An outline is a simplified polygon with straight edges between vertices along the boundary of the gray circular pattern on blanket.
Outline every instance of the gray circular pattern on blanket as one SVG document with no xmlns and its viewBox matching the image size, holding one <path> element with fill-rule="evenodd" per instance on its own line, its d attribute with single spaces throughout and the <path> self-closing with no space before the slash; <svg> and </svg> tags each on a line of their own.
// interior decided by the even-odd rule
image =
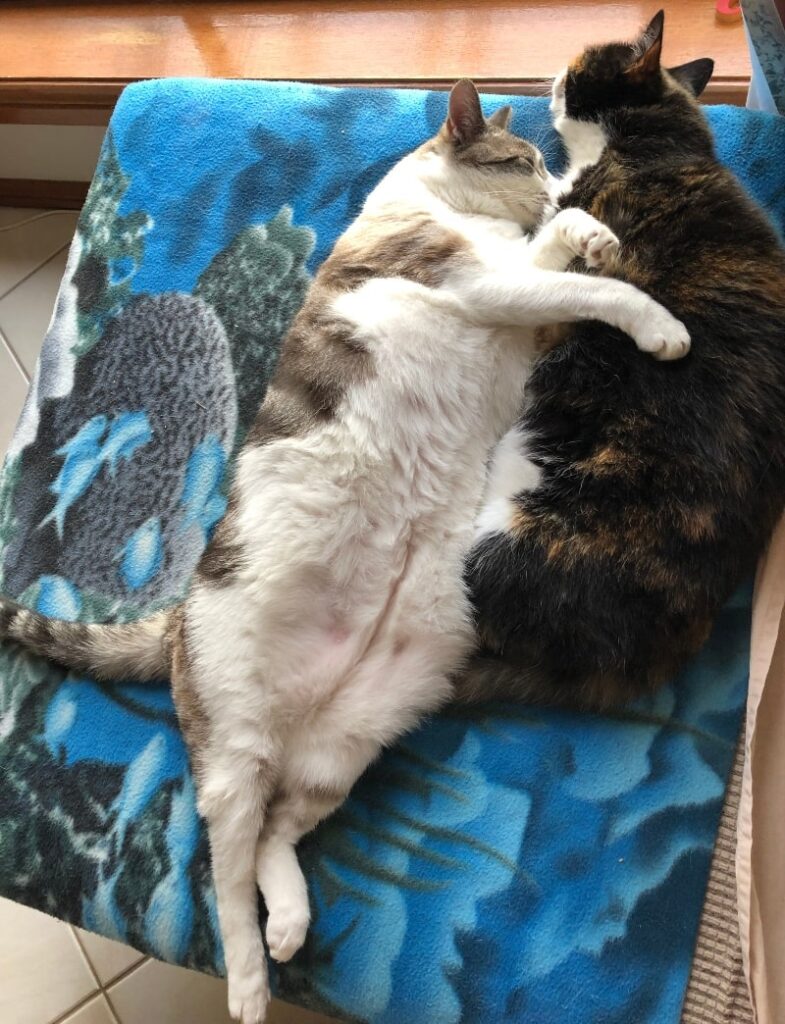
<svg viewBox="0 0 785 1024">
<path fill-rule="evenodd" d="M 197 523 L 187 522 L 182 503 L 185 467 L 196 446 L 212 435 L 229 456 L 236 435 L 237 405 L 231 356 L 225 332 L 213 310 L 201 299 L 178 293 L 136 296 L 108 326 L 100 342 L 78 361 L 71 395 L 43 403 L 36 442 L 25 450 L 21 484 L 15 495 L 16 532 L 5 559 L 5 588 L 16 596 L 45 573 L 64 577 L 81 590 L 134 603 L 140 607 L 180 595 L 198 560 L 204 544 L 204 531 Z M 87 490 L 67 510 L 61 539 L 53 521 L 40 525 L 57 501 L 51 489 L 63 464 L 63 456 L 54 454 L 96 416 L 105 416 L 109 422 L 124 413 L 145 411 L 152 437 L 134 449 L 127 459 L 116 459 L 114 476 L 104 464 Z M 158 571 L 144 584 L 132 589 L 119 571 L 122 553 L 131 535 L 154 517 L 159 517 L 162 557 Z"/>
</svg>

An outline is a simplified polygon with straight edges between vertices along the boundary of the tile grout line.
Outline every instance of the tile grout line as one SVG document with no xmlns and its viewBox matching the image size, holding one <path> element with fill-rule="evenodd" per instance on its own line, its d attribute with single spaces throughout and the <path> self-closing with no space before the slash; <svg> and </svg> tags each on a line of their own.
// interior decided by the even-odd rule
<svg viewBox="0 0 785 1024">
<path fill-rule="evenodd" d="M 103 993 L 99 989 L 93 991 L 66 1010 L 57 1016 L 51 1019 L 47 1024 L 64 1024 L 76 1013 L 80 1011 L 92 1001 L 103 997 Z"/>
<path fill-rule="evenodd" d="M 121 1024 L 120 1018 L 116 1012 L 113 1003 L 112 1003 L 106 990 L 102 989 L 101 995 L 106 1006 L 109 1014 L 113 1023 L 114 1024 Z"/>
<path fill-rule="evenodd" d="M 23 277 L 10 286 L 2 293 L 0 293 L 0 302 L 6 298 L 38 272 L 72 244 L 73 238 L 71 238 L 52 252 L 39 264 L 26 273 Z"/>
<path fill-rule="evenodd" d="M 106 983 L 102 982 L 78 933 L 76 926 L 68 924 L 68 927 L 96 983 L 97 989 L 82 1001 L 56 1019 L 50 1024 L 66 1024 L 69 1016 L 85 1006 L 91 998 L 101 998 L 105 1004 L 113 1024 L 122 1024 L 110 996 L 109 989 L 124 980 L 150 959 L 143 954 L 140 959 L 113 977 Z"/>
<path fill-rule="evenodd" d="M 93 965 L 88 952 L 77 932 L 77 926 L 69 925 L 73 935 L 83 955 L 89 966 L 98 987 L 106 994 L 110 988 L 121 981 L 125 980 L 128 976 L 150 959 L 148 955 L 140 954 L 140 958 L 122 970 L 105 982 L 102 981 Z"/>
<path fill-rule="evenodd" d="M 6 333 L 0 328 L 0 340 L 7 351 L 12 361 L 22 375 L 29 387 L 31 379 Z"/>
<path fill-rule="evenodd" d="M 108 997 L 111 989 L 121 982 L 125 980 L 139 968 L 141 968 L 145 963 L 149 962 L 151 958 L 146 955 L 142 955 L 140 959 L 129 966 L 119 973 L 106 983 L 101 985 L 102 989 Z"/>
<path fill-rule="evenodd" d="M 120 1018 L 118 1013 L 115 1008 L 109 991 L 104 990 L 103 994 L 104 998 L 109 1008 L 113 1018 L 117 1023 L 117 1024 L 121 1024 Z"/>
<path fill-rule="evenodd" d="M 68 924 L 70 930 L 74 940 L 87 966 L 95 981 L 97 989 L 103 989 L 101 980 L 77 932 L 75 926 Z"/>
<path fill-rule="evenodd" d="M 116 1024 L 121 1024 L 121 1019 L 119 1014 L 114 1005 L 111 992 L 119 983 L 127 979 L 146 963 L 150 961 L 150 957 L 145 956 L 118 975 L 102 989 L 102 993 L 108 1005 L 113 1018 Z"/>
<path fill-rule="evenodd" d="M 22 229 L 45 216 L 54 214 L 72 212 L 76 214 L 76 220 L 74 224 L 74 231 L 69 239 L 65 242 L 63 247 L 70 244 L 76 231 L 76 222 L 78 221 L 79 211 L 59 211 L 53 210 L 29 219 L 18 222 L 12 225 L 0 225 L 0 233 L 10 230 L 11 228 L 18 229 Z M 27 274 L 12 283 L 3 294 L 0 298 L 4 298 L 12 292 L 30 276 L 35 273 L 48 263 L 56 254 L 51 254 L 44 259 L 42 263 L 35 267 Z"/>
<path fill-rule="evenodd" d="M 62 215 L 71 214 L 77 220 L 79 215 L 79 211 L 62 209 L 53 209 L 55 210 L 41 211 L 36 214 L 8 224 L 0 224 L 0 233 L 4 233 L 20 229 L 43 219 L 58 215 Z M 25 208 L 16 208 L 20 210 Z"/>
<path fill-rule="evenodd" d="M 68 247 L 72 244 L 73 236 L 20 279 L 10 286 L 0 297 L 0 303 L 20 286 L 30 280 L 42 269 Z M 0 336 L 13 360 L 29 386 L 31 378 L 7 334 L 0 325 Z M 23 223 L 17 226 L 22 227 Z"/>
</svg>

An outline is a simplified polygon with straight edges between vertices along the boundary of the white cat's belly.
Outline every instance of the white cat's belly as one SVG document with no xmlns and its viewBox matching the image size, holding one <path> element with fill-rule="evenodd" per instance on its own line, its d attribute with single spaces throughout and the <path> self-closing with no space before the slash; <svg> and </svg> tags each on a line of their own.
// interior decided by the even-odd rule
<svg viewBox="0 0 785 1024">
<path fill-rule="evenodd" d="M 506 402 L 511 417 L 517 406 L 525 360 L 512 344 L 497 345 L 488 331 L 469 327 L 460 333 L 443 310 L 417 318 L 418 330 L 406 333 L 392 311 L 401 309 L 400 286 L 396 281 L 394 309 L 360 332 L 374 354 L 376 377 L 346 393 L 336 421 L 313 435 L 278 440 L 242 451 L 237 474 L 239 533 L 244 539 L 247 568 L 224 594 L 205 594 L 202 612 L 198 592 L 192 598 L 217 639 L 199 675 L 209 681 L 210 663 L 226 656 L 221 639 L 231 634 L 265 682 L 250 693 L 240 678 L 231 703 L 244 705 L 244 718 L 268 721 L 281 707 L 294 723 L 333 707 L 337 728 L 358 735 L 369 729 L 377 742 L 385 743 L 446 697 L 447 674 L 455 670 L 472 645 L 469 607 L 461 576 L 485 482 L 485 462 L 499 426 L 488 410 Z M 422 373 L 423 345 L 431 345 L 438 369 Z M 387 331 L 395 331 L 395 357 L 386 351 Z M 448 328 L 458 336 L 452 346 L 437 332 Z M 374 315 L 382 308 L 386 291 L 377 288 Z M 401 681 L 393 688 L 385 683 L 391 673 Z M 225 600 L 225 613 L 215 606 Z"/>
<path fill-rule="evenodd" d="M 472 540 L 472 511 L 480 499 L 484 463 L 479 451 L 469 467 L 464 453 L 463 465 L 475 482 L 470 489 L 463 479 L 439 502 L 437 487 L 417 468 L 404 463 L 383 491 L 365 477 L 360 488 L 305 475 L 299 485 L 283 486 L 271 482 L 267 497 L 254 503 L 258 524 L 254 545 L 248 551 L 248 566 L 234 586 L 241 592 L 229 598 L 232 620 L 226 628 L 236 630 L 238 605 L 248 620 L 244 629 L 255 648 L 254 659 L 272 689 L 282 688 L 301 714 L 322 706 L 343 686 L 348 685 L 359 663 L 386 651 L 405 647 L 411 637 L 419 635 L 433 638 L 435 651 L 441 636 L 457 637 L 460 649 L 471 640 L 466 599 L 462 583 L 462 565 Z M 413 509 L 407 486 L 428 499 L 427 514 Z M 460 652 L 445 658 L 445 670 L 451 670 Z M 208 602 L 209 614 L 215 615 L 215 601 Z M 274 458 L 274 445 L 267 454 Z"/>
</svg>

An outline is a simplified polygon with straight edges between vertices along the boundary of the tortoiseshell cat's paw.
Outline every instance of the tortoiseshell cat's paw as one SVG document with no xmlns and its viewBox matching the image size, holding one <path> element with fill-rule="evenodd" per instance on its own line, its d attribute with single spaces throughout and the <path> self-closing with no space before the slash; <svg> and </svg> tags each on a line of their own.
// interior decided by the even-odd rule
<svg viewBox="0 0 785 1024">
<path fill-rule="evenodd" d="M 564 243 L 578 256 L 584 259 L 588 267 L 605 269 L 617 255 L 620 247 L 619 239 L 612 231 L 587 212 L 577 208 L 569 208 L 559 212 L 555 220 Z"/>
</svg>

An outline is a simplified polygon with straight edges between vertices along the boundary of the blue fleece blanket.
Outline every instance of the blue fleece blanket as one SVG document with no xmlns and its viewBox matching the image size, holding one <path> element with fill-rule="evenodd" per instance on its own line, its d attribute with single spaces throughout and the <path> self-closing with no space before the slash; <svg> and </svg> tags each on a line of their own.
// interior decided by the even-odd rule
<svg viewBox="0 0 785 1024">
<path fill-rule="evenodd" d="M 177 601 L 224 506 L 227 470 L 269 379 L 281 340 L 317 267 L 377 180 L 401 155 L 438 128 L 446 108 L 443 94 L 177 80 L 133 85 L 118 103 L 77 231 L 38 371 L 0 480 L 0 583 L 4 591 L 42 612 L 69 619 L 122 620 Z M 280 994 L 346 1020 L 390 1024 L 632 1024 L 677 1024 L 687 978 L 715 832 L 746 690 L 750 595 L 745 589 L 727 606 L 702 656 L 654 700 L 611 718 L 506 708 L 449 711 L 427 723 L 368 771 L 346 806 L 302 845 L 315 915 L 303 952 L 276 976 Z M 99 685 L 7 646 L 0 648 L 0 892 L 171 961 L 213 972 L 223 969 L 205 834 L 195 814 L 193 786 L 167 688 Z M 722 155 L 782 226 L 785 222 L 785 123 L 733 109 L 713 108 L 709 114 Z M 516 128 L 542 144 L 557 170 L 558 153 L 544 100 L 516 99 Z"/>
</svg>

